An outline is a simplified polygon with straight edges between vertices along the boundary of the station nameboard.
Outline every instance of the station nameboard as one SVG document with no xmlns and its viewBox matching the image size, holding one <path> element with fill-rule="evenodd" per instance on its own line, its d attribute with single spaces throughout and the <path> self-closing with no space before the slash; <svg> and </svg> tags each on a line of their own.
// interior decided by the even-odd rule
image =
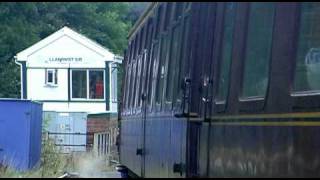
<svg viewBox="0 0 320 180">
<path fill-rule="evenodd" d="M 82 57 L 49 57 L 48 60 L 45 61 L 45 63 L 72 63 L 77 62 L 75 63 L 79 62 L 78 63 L 83 61 Z"/>
</svg>

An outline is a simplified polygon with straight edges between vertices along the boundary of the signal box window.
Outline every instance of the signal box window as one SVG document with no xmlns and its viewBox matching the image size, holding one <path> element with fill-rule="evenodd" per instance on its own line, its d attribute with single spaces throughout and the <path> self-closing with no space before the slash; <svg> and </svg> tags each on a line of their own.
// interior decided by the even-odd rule
<svg viewBox="0 0 320 180">
<path fill-rule="evenodd" d="M 57 69 L 46 69 L 46 74 L 45 78 L 46 76 L 45 80 L 46 78 L 45 83 L 47 85 L 57 85 L 58 80 L 57 76 L 58 72 Z"/>
<path fill-rule="evenodd" d="M 300 26 L 298 38 L 298 46 L 296 60 L 296 65 L 294 86 L 293 91 L 309 91 L 320 90 L 320 2 L 306 2 L 301 4 Z"/>
<path fill-rule="evenodd" d="M 87 71 L 85 70 L 72 70 L 72 98 L 77 98 L 86 99 L 87 97 Z"/>
<path fill-rule="evenodd" d="M 72 70 L 72 74 L 71 78 L 72 84 L 71 88 L 72 94 L 72 98 L 77 99 L 104 99 L 104 71 L 102 70 Z"/>
<path fill-rule="evenodd" d="M 242 97 L 248 97 L 252 98 L 257 97 L 264 97 L 266 93 L 267 88 L 268 80 L 269 61 L 271 56 L 272 38 L 273 27 L 274 21 L 275 8 L 274 3 L 264 3 L 259 2 L 255 3 L 251 3 L 250 10 L 249 18 L 247 35 L 245 61 Z"/>
<path fill-rule="evenodd" d="M 89 87 L 90 91 L 89 93 L 90 99 L 103 99 L 104 97 L 104 76 L 103 71 L 89 71 Z"/>
</svg>

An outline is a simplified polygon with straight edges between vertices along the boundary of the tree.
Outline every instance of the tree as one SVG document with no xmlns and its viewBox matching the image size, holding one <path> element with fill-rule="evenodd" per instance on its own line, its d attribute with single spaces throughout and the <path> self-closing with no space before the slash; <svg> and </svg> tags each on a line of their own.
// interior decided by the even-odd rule
<svg viewBox="0 0 320 180">
<path fill-rule="evenodd" d="M 124 50 L 127 45 L 127 35 L 135 20 L 144 5 L 137 5 L 134 3 L 111 3 L 97 2 L 93 3 L 77 2 L 1 2 L 0 5 L 0 97 L 12 98 L 16 98 L 20 97 L 20 71 L 19 66 L 14 63 L 13 58 L 15 54 L 19 52 L 51 34 L 64 26 L 67 26 L 81 33 L 106 47 L 116 54 L 123 55 Z"/>
</svg>

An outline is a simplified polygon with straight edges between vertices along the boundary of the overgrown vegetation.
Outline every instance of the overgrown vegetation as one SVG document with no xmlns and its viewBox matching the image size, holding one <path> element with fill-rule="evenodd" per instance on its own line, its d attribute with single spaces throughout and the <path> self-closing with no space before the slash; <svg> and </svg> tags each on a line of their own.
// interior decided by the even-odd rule
<svg viewBox="0 0 320 180">
<path fill-rule="evenodd" d="M 58 152 L 55 146 L 53 141 L 48 139 L 48 140 L 44 141 L 42 148 L 41 159 L 38 165 L 33 169 L 29 171 L 21 172 L 15 170 L 10 168 L 4 167 L 0 168 L 0 177 L 6 177 L 10 178 L 19 177 L 25 178 L 32 177 L 36 178 L 45 177 L 58 177 L 62 175 L 66 170 L 72 169 L 72 163 L 69 163 L 70 159 L 68 156 L 65 156 L 59 153 Z"/>
<path fill-rule="evenodd" d="M 84 2 L 1 2 L 0 5 L 0 97 L 11 98 L 16 98 L 20 97 L 20 71 L 19 66 L 15 64 L 13 59 L 14 55 L 40 40 L 46 37 L 64 26 L 67 26 L 79 32 L 96 41 L 109 49 L 116 54 L 122 55 L 127 45 L 127 34 L 132 26 L 148 3 L 103 2 L 96 2 L 92 3 Z"/>
<path fill-rule="evenodd" d="M 56 178 L 62 176 L 66 172 L 75 172 L 81 176 L 79 177 L 104 177 L 103 172 L 109 172 L 115 170 L 115 164 L 110 164 L 108 156 L 103 157 L 99 157 L 90 152 L 83 152 L 67 154 L 60 154 L 55 145 L 53 140 L 48 139 L 44 141 L 42 148 L 41 160 L 38 165 L 32 170 L 24 172 L 20 172 L 10 168 L 0 167 L 0 178 Z"/>
</svg>

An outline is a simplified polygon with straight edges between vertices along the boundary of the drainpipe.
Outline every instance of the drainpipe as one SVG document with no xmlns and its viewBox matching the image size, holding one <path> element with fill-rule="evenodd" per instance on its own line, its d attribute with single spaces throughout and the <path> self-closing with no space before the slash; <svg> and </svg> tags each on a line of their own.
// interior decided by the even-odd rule
<svg viewBox="0 0 320 180">
<path fill-rule="evenodd" d="M 23 69 L 21 62 L 20 64 L 17 60 L 17 58 L 18 57 L 14 56 L 14 60 L 15 64 L 19 65 L 20 67 L 20 83 L 21 81 L 20 86 L 21 98 L 22 100 L 24 96 L 23 91 L 22 87 L 23 89 L 23 81 L 22 83 L 23 79 L 22 75 L 23 77 L 22 71 L 22 67 Z"/>
</svg>

